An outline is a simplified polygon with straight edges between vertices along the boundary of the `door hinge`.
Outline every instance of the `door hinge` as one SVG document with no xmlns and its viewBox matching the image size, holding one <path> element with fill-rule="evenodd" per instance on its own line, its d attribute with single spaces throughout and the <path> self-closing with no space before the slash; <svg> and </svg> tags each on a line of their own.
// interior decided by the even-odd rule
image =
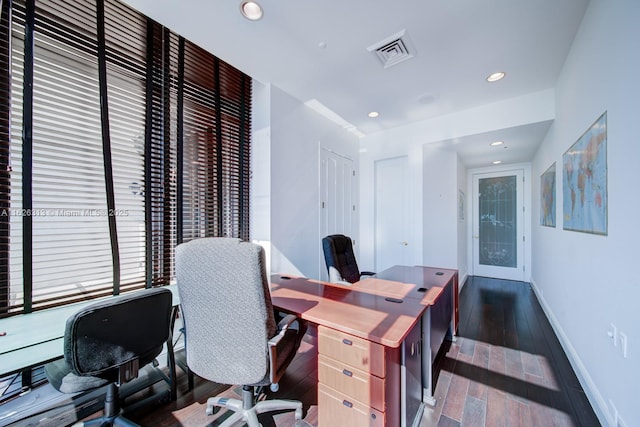
<svg viewBox="0 0 640 427">
<path fill-rule="evenodd" d="M 321 208 L 324 209 L 325 207 L 325 202 L 323 202 L 325 201 L 321 202 Z"/>
<path fill-rule="evenodd" d="M 523 242 L 525 242 L 525 238 L 524 234 L 522 238 Z"/>
<path fill-rule="evenodd" d="M 352 170 L 352 176 L 356 177 L 354 176 L 356 176 L 356 171 L 354 170 Z"/>
<path fill-rule="evenodd" d="M 357 206 L 353 205 L 353 211 L 356 211 L 356 207 Z"/>
</svg>

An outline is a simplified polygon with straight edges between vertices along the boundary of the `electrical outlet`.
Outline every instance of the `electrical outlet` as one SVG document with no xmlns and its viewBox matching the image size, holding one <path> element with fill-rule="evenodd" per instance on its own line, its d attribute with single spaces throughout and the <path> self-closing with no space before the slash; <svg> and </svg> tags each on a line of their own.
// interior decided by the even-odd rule
<svg viewBox="0 0 640 427">
<path fill-rule="evenodd" d="M 617 333 L 617 328 L 612 322 L 610 325 L 610 328 L 607 333 L 608 337 L 612 339 L 612 343 L 615 348 L 617 345 L 618 338 Z"/>
<path fill-rule="evenodd" d="M 618 334 L 618 338 L 623 357 L 627 359 L 627 336 L 624 332 L 619 332 Z"/>
</svg>

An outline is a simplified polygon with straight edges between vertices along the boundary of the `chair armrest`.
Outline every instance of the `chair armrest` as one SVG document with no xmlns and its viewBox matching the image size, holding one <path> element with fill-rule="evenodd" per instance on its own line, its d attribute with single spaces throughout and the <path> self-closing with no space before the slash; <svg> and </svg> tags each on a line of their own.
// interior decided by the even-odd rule
<svg viewBox="0 0 640 427">
<path fill-rule="evenodd" d="M 287 333 L 291 325 L 297 321 L 301 322 L 301 319 L 292 314 L 288 314 L 277 323 L 278 333 L 270 339 L 268 342 L 270 365 L 270 383 L 277 383 L 281 376 L 284 372 L 288 363 L 282 364 L 282 361 L 279 361 L 279 350 L 285 354 L 289 353 L 286 348 L 296 344 L 290 344 L 292 340 L 295 340 L 296 336 Z M 295 349 L 294 353 L 290 355 L 291 359 L 295 353 Z M 298 332 L 304 333 L 301 328 Z M 288 339 L 284 339 L 286 335 Z M 302 329 L 302 322 L 300 324 Z"/>
<path fill-rule="evenodd" d="M 376 274 L 375 272 L 365 271 L 360 272 L 360 275 L 363 276 L 372 276 Z"/>
<path fill-rule="evenodd" d="M 277 355 L 276 350 L 281 341 L 284 337 L 289 327 L 298 319 L 295 315 L 291 314 L 287 314 L 283 319 L 281 319 L 277 325 L 278 333 L 274 336 L 268 341 L 268 346 L 272 355 Z"/>
<path fill-rule="evenodd" d="M 277 325 L 277 329 L 280 333 L 274 337 L 271 339 L 273 339 L 280 335 L 283 335 L 287 328 L 297 320 L 298 320 L 297 316 L 296 316 L 292 314 L 287 314 L 286 316 L 279 321 Z"/>
</svg>

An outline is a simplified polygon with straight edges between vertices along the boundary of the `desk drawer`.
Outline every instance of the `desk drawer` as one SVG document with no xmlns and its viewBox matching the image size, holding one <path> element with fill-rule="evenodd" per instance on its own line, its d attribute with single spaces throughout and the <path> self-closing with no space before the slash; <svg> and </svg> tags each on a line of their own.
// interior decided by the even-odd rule
<svg viewBox="0 0 640 427">
<path fill-rule="evenodd" d="M 385 380 L 319 354 L 318 359 L 318 381 L 324 385 L 328 386 L 364 404 L 372 407 L 381 411 L 385 411 Z"/>
<path fill-rule="evenodd" d="M 385 427 L 385 418 L 384 413 L 369 407 L 347 396 L 328 387 L 320 383 L 318 385 L 318 427 L 325 427 L 343 426 L 374 427 Z"/>
<path fill-rule="evenodd" d="M 360 370 L 371 373 L 381 378 L 385 378 L 385 351 L 384 346 L 376 343 L 325 327 L 319 325 L 318 330 L 318 352 L 335 360 Z"/>
</svg>

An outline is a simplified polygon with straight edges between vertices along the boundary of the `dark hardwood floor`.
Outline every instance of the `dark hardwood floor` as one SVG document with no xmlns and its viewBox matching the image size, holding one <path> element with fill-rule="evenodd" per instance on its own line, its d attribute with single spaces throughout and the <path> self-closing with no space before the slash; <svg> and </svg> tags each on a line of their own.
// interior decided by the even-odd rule
<svg viewBox="0 0 640 427">
<path fill-rule="evenodd" d="M 426 409 L 421 426 L 586 426 L 601 426 L 570 364 L 530 285 L 526 283 L 475 277 L 470 277 L 461 292 L 459 337 L 455 343 L 446 343 L 437 361 L 436 407 Z"/>
<path fill-rule="evenodd" d="M 426 406 L 420 427 L 474 426 L 498 427 L 503 426 L 596 426 L 600 425 L 568 361 L 529 284 L 525 283 L 475 277 L 470 277 L 460 293 L 460 317 L 459 336 L 455 343 L 446 342 L 436 361 L 436 407 Z M 178 400 L 162 407 L 148 408 L 129 414 L 129 418 L 145 426 L 215 426 L 224 413 L 208 417 L 205 413 L 206 398 L 221 393 L 232 395 L 237 394 L 239 388 L 222 386 L 198 379 L 193 390 L 187 391 L 186 379 L 183 375 L 180 379 Z M 303 401 L 307 423 L 317 427 L 317 366 L 316 337 L 311 328 L 281 383 L 279 393 L 269 393 L 268 398 L 291 398 Z M 293 426 L 293 416 L 290 412 L 274 416 L 276 426 Z M 266 420 L 264 425 L 274 425 Z"/>
</svg>

